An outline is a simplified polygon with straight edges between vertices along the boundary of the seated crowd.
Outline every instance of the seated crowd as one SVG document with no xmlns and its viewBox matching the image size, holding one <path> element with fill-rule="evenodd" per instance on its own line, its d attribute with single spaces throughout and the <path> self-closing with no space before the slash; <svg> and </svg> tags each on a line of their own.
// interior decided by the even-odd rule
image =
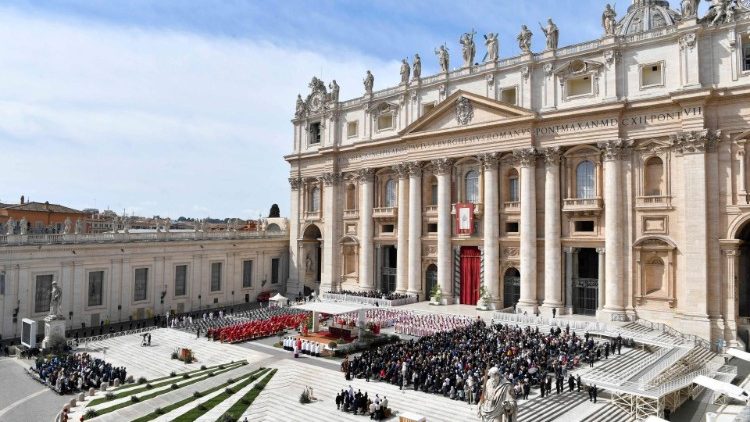
<svg viewBox="0 0 750 422">
<path fill-rule="evenodd" d="M 410 312 L 406 312 L 395 324 L 395 332 L 399 334 L 405 334 L 415 336 L 426 336 L 445 331 L 449 331 L 471 325 L 475 319 L 469 316 L 442 314 L 425 314 Z"/>
<path fill-rule="evenodd" d="M 116 378 L 122 383 L 126 380 L 127 372 L 125 367 L 114 367 L 109 363 L 97 358 L 93 358 L 86 353 L 61 356 L 56 356 L 50 359 L 40 358 L 35 361 L 35 366 L 30 369 L 39 379 L 51 388 L 61 394 L 85 390 L 89 388 L 99 388 L 102 382 L 113 382 Z"/>
<path fill-rule="evenodd" d="M 378 420 L 384 419 L 390 417 L 392 412 L 388 407 L 388 401 L 386 396 L 381 399 L 377 393 L 374 398 L 369 398 L 366 391 L 363 395 L 359 389 L 356 394 L 350 385 L 348 390 L 343 390 L 336 396 L 335 401 L 338 409 L 345 412 L 350 412 L 354 414 L 369 415 L 371 419 Z"/>
<path fill-rule="evenodd" d="M 534 329 L 500 324 L 487 326 L 481 319 L 468 326 L 400 343 L 388 345 L 364 352 L 359 356 L 341 363 L 347 379 L 353 377 L 380 380 L 405 388 L 412 386 L 415 390 L 442 395 L 453 399 L 477 404 L 482 393 L 482 378 L 491 367 L 497 366 L 504 378 L 509 380 L 514 386 L 526 384 L 530 387 L 546 381 L 549 375 L 559 378 L 583 361 L 593 361 L 601 355 L 601 346 L 586 334 L 585 339 L 567 329 L 554 328 L 548 333 L 539 332 L 538 328 Z"/>
<path fill-rule="evenodd" d="M 246 341 L 269 336 L 274 335 L 284 330 L 298 327 L 308 317 L 307 313 L 294 312 L 275 315 L 267 319 L 237 323 L 232 325 L 208 329 L 206 336 L 212 340 L 232 343 Z"/>
<path fill-rule="evenodd" d="M 409 295 L 392 292 L 390 293 L 385 293 L 374 291 L 356 291 L 342 290 L 337 292 L 331 291 L 326 292 L 332 294 L 336 294 L 354 296 L 377 299 L 392 300 L 406 299 L 410 297 Z"/>
</svg>

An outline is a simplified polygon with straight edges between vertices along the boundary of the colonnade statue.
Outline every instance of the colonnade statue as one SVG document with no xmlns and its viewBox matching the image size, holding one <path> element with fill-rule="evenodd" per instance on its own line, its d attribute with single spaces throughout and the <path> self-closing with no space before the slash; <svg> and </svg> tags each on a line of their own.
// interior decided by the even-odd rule
<svg viewBox="0 0 750 422">
<path fill-rule="evenodd" d="M 61 310 L 61 306 L 62 292 L 61 288 L 58 286 L 57 282 L 53 280 L 51 284 L 52 288 L 50 298 L 49 319 L 61 319 L 63 318 Z"/>
</svg>

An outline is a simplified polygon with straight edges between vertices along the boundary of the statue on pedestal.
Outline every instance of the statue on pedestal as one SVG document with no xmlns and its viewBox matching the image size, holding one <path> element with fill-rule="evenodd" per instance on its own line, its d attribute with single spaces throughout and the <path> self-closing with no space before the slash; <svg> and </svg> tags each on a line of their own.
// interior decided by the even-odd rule
<svg viewBox="0 0 750 422">
<path fill-rule="evenodd" d="M 82 234 L 83 232 L 83 223 L 81 219 L 80 218 L 76 220 L 75 230 L 75 234 Z"/>
<path fill-rule="evenodd" d="M 339 94 L 340 88 L 336 81 L 337 80 L 332 80 L 332 81 L 329 85 L 329 89 L 331 89 L 330 96 L 330 100 L 336 104 L 339 100 Z"/>
<path fill-rule="evenodd" d="M 616 19 L 617 13 L 610 4 L 607 4 L 604 11 L 602 15 L 602 25 L 605 32 L 605 36 L 611 36 L 615 35 L 616 23 Z"/>
<path fill-rule="evenodd" d="M 71 229 L 72 227 L 72 223 L 70 218 L 68 217 L 65 218 L 64 225 L 63 234 L 70 234 Z"/>
<path fill-rule="evenodd" d="M 22 217 L 19 224 L 20 226 L 20 235 L 27 235 L 27 228 L 28 230 L 27 223 L 27 219 L 26 221 L 25 217 Z"/>
<path fill-rule="evenodd" d="M 559 34 L 559 30 L 556 24 L 555 24 L 550 17 L 548 20 L 547 26 L 545 27 L 540 24 L 541 29 L 545 35 L 546 39 L 546 50 L 556 50 L 558 46 Z"/>
<path fill-rule="evenodd" d="M 171 220 L 170 218 L 166 218 L 165 222 L 164 223 L 164 230 L 167 234 L 168 233 L 170 232 Z"/>
<path fill-rule="evenodd" d="M 498 60 L 499 52 L 499 39 L 497 33 L 491 33 L 484 35 L 485 40 L 485 44 L 487 48 L 486 61 L 489 62 L 495 62 Z"/>
<path fill-rule="evenodd" d="M 515 398 L 513 387 L 509 382 L 501 380 L 500 371 L 496 366 L 488 370 L 487 379 L 484 386 L 482 398 L 479 402 L 478 410 L 478 414 L 483 422 L 517 422 L 517 404 Z"/>
<path fill-rule="evenodd" d="M 681 14 L 683 18 L 688 18 L 693 17 L 697 15 L 698 4 L 700 0 L 681 0 Z"/>
<path fill-rule="evenodd" d="M 458 42 L 462 45 L 462 51 L 464 63 L 464 67 L 470 67 L 473 65 L 476 51 L 474 40 L 474 36 L 476 33 L 473 29 L 471 32 L 463 34 Z"/>
<path fill-rule="evenodd" d="M 305 110 L 305 104 L 300 94 L 299 93 L 296 101 L 295 114 L 295 118 L 300 118 L 304 116 Z"/>
<path fill-rule="evenodd" d="M 439 64 L 441 69 L 441 72 L 445 73 L 449 72 L 449 52 L 447 47 L 443 43 L 439 48 L 435 50 L 435 53 L 438 57 Z"/>
<path fill-rule="evenodd" d="M 5 225 L 6 229 L 6 235 L 12 235 L 14 234 L 14 230 L 15 222 L 13 218 L 11 216 L 6 223 Z"/>
<path fill-rule="evenodd" d="M 408 85 L 410 73 L 410 67 L 406 58 L 405 57 L 402 61 L 400 69 L 401 83 L 403 85 Z"/>
<path fill-rule="evenodd" d="M 56 281 L 53 280 L 51 284 L 52 289 L 50 299 L 50 305 L 48 319 L 63 319 L 61 308 L 62 291 L 59 287 Z"/>
<path fill-rule="evenodd" d="M 374 83 L 374 77 L 370 70 L 367 70 L 366 76 L 363 82 L 366 94 L 371 95 L 373 91 Z"/>
<path fill-rule="evenodd" d="M 523 54 L 531 54 L 531 41 L 533 34 L 527 27 L 526 25 L 522 25 L 521 31 L 517 37 L 517 40 L 519 44 L 519 48 L 520 48 Z"/>
<path fill-rule="evenodd" d="M 421 77 L 421 59 L 419 55 L 420 54 L 415 54 L 412 67 L 413 75 L 413 80 L 419 80 Z"/>
</svg>

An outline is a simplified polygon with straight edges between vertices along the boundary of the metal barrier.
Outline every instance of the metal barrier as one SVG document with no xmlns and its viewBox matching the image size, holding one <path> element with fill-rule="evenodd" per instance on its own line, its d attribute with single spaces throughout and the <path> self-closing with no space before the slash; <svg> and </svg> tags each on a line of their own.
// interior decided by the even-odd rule
<svg viewBox="0 0 750 422">
<path fill-rule="evenodd" d="M 143 327 L 138 329 L 116 332 L 99 335 L 83 338 L 79 338 L 78 345 L 82 343 L 86 344 L 105 340 L 117 337 L 134 334 L 138 334 L 150 331 L 160 327 L 154 326 L 150 326 L 148 327 Z M 76 340 L 74 339 L 67 339 L 67 345 L 71 347 L 71 348 L 75 346 Z"/>
</svg>

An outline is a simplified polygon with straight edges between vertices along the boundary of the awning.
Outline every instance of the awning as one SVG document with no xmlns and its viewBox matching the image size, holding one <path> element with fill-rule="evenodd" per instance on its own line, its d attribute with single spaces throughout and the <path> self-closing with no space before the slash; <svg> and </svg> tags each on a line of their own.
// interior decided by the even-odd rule
<svg viewBox="0 0 750 422">
<path fill-rule="evenodd" d="M 276 295 L 269 299 L 269 300 L 274 301 L 286 301 L 287 299 L 279 293 L 276 294 Z"/>
</svg>

